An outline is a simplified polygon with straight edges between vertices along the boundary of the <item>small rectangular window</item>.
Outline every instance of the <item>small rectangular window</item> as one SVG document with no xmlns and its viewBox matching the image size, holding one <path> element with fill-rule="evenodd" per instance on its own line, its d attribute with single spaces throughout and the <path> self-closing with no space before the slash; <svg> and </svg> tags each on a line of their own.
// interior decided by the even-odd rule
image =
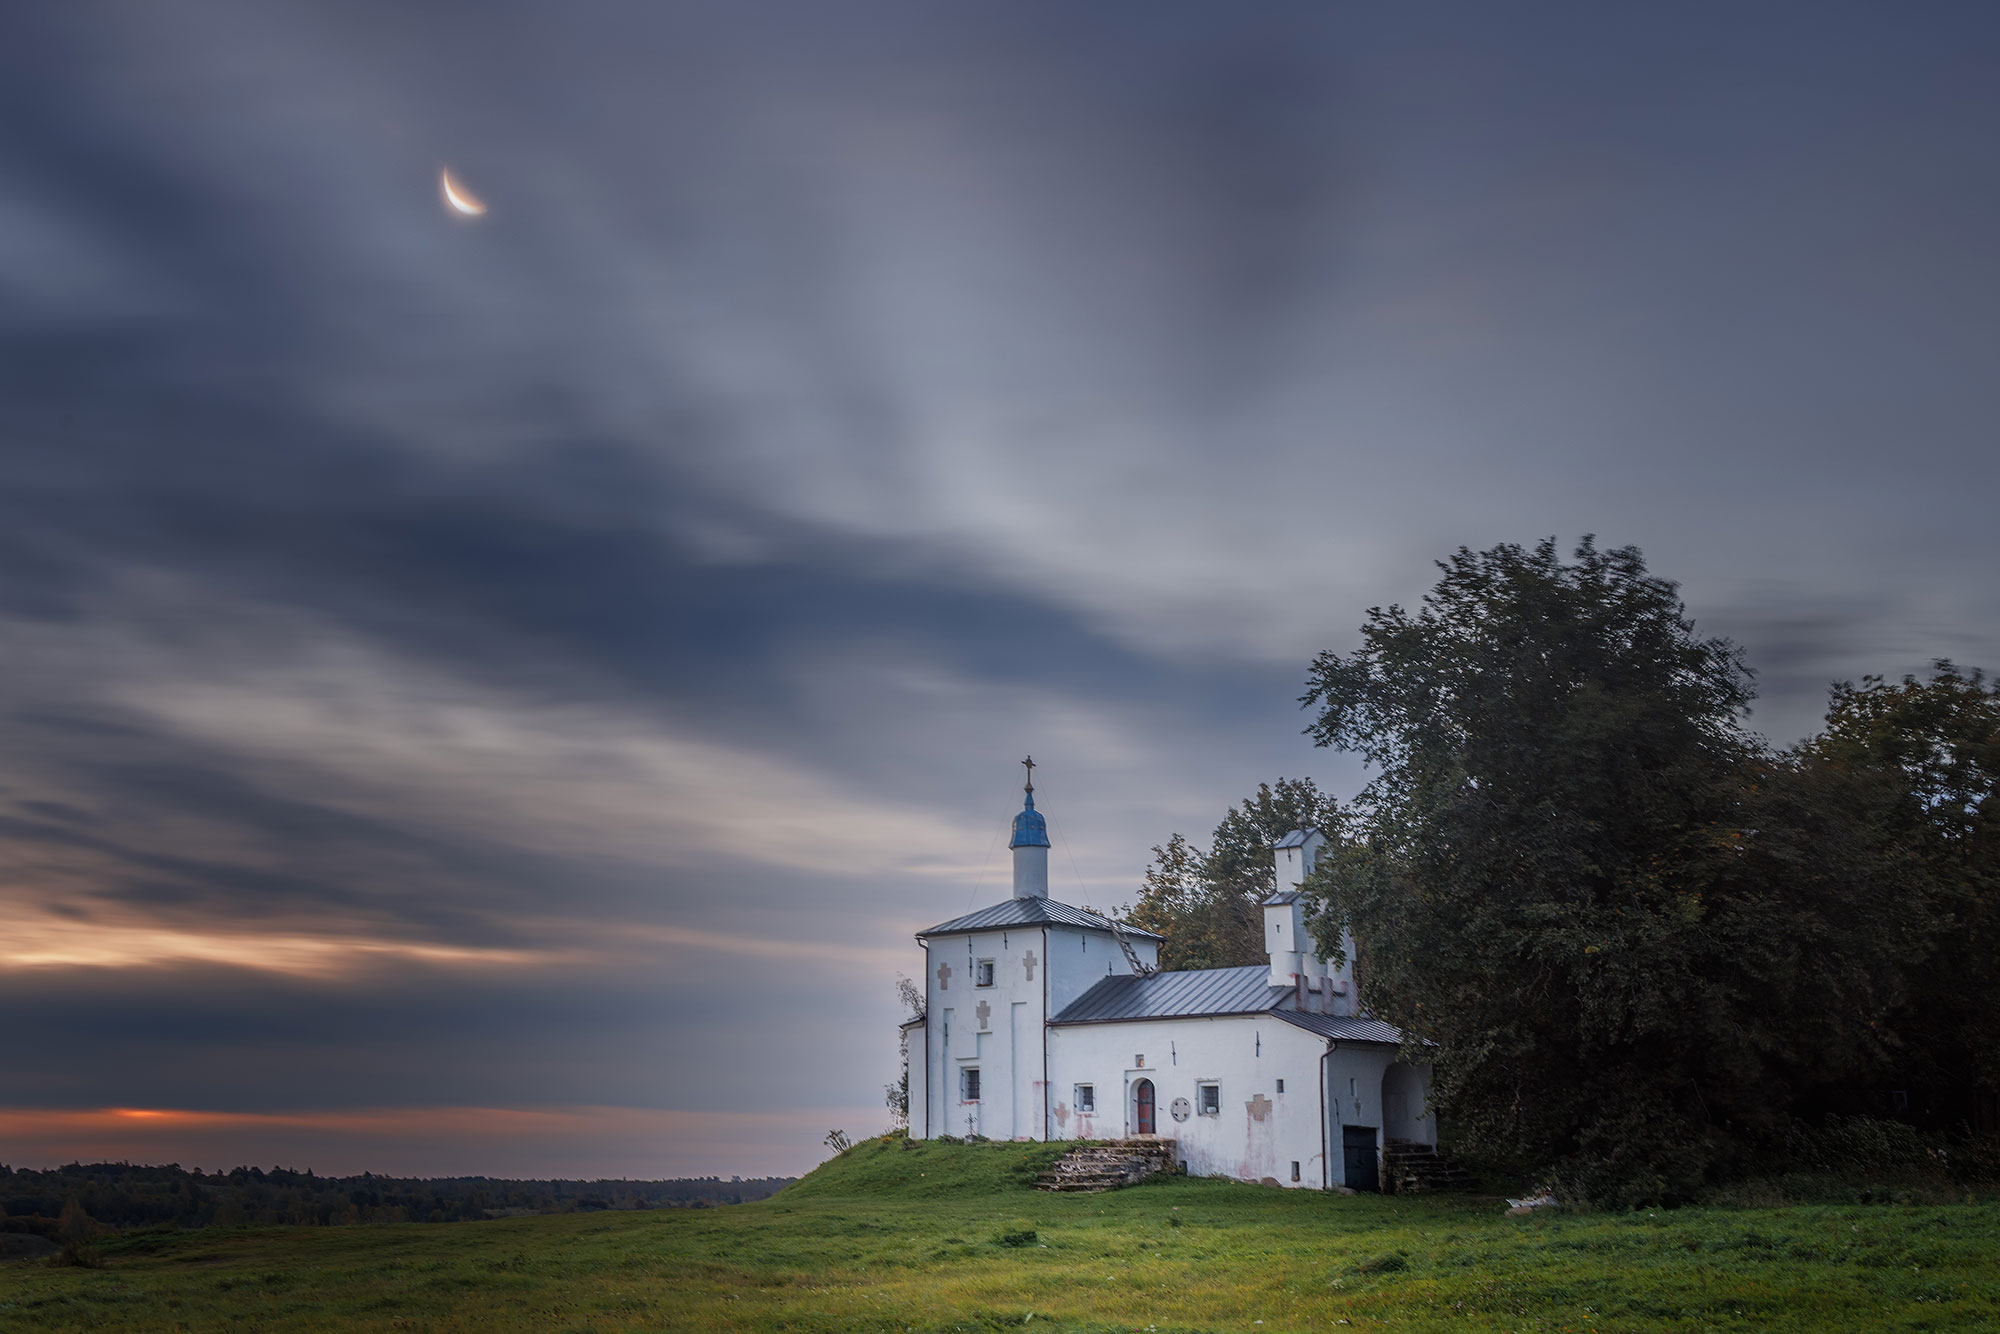
<svg viewBox="0 0 2000 1334">
<path fill-rule="evenodd" d="M 975 969 L 975 985 L 979 987 L 990 987 L 994 985 L 995 966 L 993 959 L 981 959 L 976 962 Z"/>
<path fill-rule="evenodd" d="M 1074 1090 L 1074 1098 L 1075 1110 L 1080 1113 L 1091 1113 L 1095 1111 L 1094 1098 L 1094 1086 L 1090 1084 L 1077 1084 Z"/>
<path fill-rule="evenodd" d="M 1291 1163 L 1291 1181 L 1296 1182 L 1301 1181 L 1301 1163 L 1294 1159 Z"/>
<path fill-rule="evenodd" d="M 1280 1094 L 1284 1093 L 1285 1089 L 1285 1084 L 1284 1079 L 1280 1078 L 1276 1080 L 1276 1092 Z"/>
<path fill-rule="evenodd" d="M 1206 1116 L 1219 1116 L 1220 1106 L 1220 1092 L 1219 1083 L 1213 1082 L 1197 1083 L 1197 1109 L 1199 1114 Z"/>
<path fill-rule="evenodd" d="M 962 1102 L 978 1102 L 980 1098 L 980 1071 L 972 1066 L 961 1070 Z"/>
</svg>

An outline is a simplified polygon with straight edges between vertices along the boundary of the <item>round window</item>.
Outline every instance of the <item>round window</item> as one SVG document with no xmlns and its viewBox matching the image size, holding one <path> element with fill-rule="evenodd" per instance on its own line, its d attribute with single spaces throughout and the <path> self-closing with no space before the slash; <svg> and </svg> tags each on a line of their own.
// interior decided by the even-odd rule
<svg viewBox="0 0 2000 1334">
<path fill-rule="evenodd" d="M 1185 1122 L 1191 1114 L 1191 1107 L 1189 1101 L 1185 1098 L 1175 1098 L 1172 1103 L 1170 1109 L 1172 1118 L 1177 1122 Z"/>
</svg>

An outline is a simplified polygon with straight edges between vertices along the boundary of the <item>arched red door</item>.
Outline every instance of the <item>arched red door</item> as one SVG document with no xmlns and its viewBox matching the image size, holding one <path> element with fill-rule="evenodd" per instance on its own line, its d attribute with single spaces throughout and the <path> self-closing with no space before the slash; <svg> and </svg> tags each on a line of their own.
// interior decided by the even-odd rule
<svg viewBox="0 0 2000 1334">
<path fill-rule="evenodd" d="M 1137 1134 L 1144 1135 L 1151 1135 L 1155 1133 L 1155 1093 L 1153 1083 L 1148 1079 L 1142 1079 L 1135 1085 Z"/>
</svg>

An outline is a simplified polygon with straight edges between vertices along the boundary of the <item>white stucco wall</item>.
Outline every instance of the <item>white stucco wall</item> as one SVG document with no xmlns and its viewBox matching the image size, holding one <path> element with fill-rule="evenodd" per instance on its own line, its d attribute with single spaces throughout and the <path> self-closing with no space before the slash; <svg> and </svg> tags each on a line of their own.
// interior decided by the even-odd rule
<svg viewBox="0 0 2000 1334">
<path fill-rule="evenodd" d="M 1049 847 L 1042 845 L 1025 845 L 1012 848 L 1013 868 L 1013 897 L 1018 899 L 1032 897 L 1048 898 L 1048 863 Z"/>
<path fill-rule="evenodd" d="M 931 1068 L 927 1039 L 928 1024 L 910 1025 L 901 1030 L 907 1043 L 907 1057 L 910 1080 L 909 1093 L 908 1124 L 911 1136 L 921 1138 L 928 1123 L 928 1094 L 929 1082 L 926 1077 Z"/>
<path fill-rule="evenodd" d="M 1427 1064 L 1414 1066 L 1397 1063 L 1389 1067 L 1384 1076 L 1383 1091 L 1383 1124 L 1385 1137 L 1407 1140 L 1436 1147 L 1437 1142 L 1437 1120 L 1429 1111 L 1432 1066 Z"/>
<path fill-rule="evenodd" d="M 997 1139 L 1042 1138 L 1044 1122 L 1042 1040 L 1049 949 L 1040 926 L 932 938 L 927 942 L 926 993 L 929 1034 L 927 1065 L 931 1075 L 927 1121 L 912 1120 L 912 1134 L 925 1138 L 973 1133 Z M 969 1067 L 980 1070 L 981 1096 L 975 1103 L 963 1099 L 961 1073 Z M 980 961 L 993 962 L 993 985 L 977 985 Z"/>
<path fill-rule="evenodd" d="M 1134 1090 L 1141 1078 L 1153 1081 L 1159 1134 L 1176 1140 L 1190 1174 L 1224 1176 L 1253 1181 L 1269 1178 L 1285 1186 L 1319 1188 L 1324 1184 L 1318 1073 L 1325 1040 L 1267 1015 L 1058 1026 L 1049 1030 L 1049 1066 L 1054 1104 L 1051 1131 L 1055 1138 L 1119 1138 L 1137 1133 Z M 1196 1084 L 1212 1080 L 1220 1085 L 1220 1113 L 1200 1115 Z M 1079 1114 L 1072 1103 L 1075 1084 L 1092 1083 L 1096 1093 L 1096 1115 Z M 1186 1098 L 1191 1112 L 1183 1122 L 1172 1118 L 1174 1100 Z M 1299 1163 L 1299 1180 L 1292 1180 L 1291 1163 Z"/>
<path fill-rule="evenodd" d="M 1337 1044 L 1327 1063 L 1328 1140 L 1334 1183 L 1345 1185 L 1344 1132 L 1347 1125 L 1372 1129 L 1378 1157 L 1388 1138 L 1405 1139 L 1436 1146 L 1438 1125 L 1428 1106 L 1431 1067 L 1397 1064 L 1397 1048 L 1386 1045 Z"/>
<path fill-rule="evenodd" d="M 1106 976 L 1129 975 L 1132 971 L 1115 938 L 1106 932 L 1050 926 L 1047 930 L 1051 965 L 1050 1014 L 1057 1014 Z M 1157 943 L 1134 938 L 1133 945 L 1143 965 L 1157 967 Z"/>
</svg>

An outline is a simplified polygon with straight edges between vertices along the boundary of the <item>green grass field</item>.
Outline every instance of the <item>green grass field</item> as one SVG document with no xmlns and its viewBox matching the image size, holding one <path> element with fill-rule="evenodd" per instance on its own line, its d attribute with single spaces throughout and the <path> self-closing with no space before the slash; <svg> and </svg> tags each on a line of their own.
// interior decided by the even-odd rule
<svg viewBox="0 0 2000 1334">
<path fill-rule="evenodd" d="M 1029 1190 L 1026 1178 L 1049 1154 L 1042 1146 L 866 1143 L 771 1200 L 723 1209 L 554 1215 L 475 1223 L 143 1233 L 106 1242 L 103 1269 L 54 1268 L 40 1262 L 0 1265 L 0 1330 L 688 1330 L 927 1331 L 1019 1328 L 1071 1331 L 1536 1330 L 2000 1330 L 2000 1206 L 1989 1203 L 1738 1208 L 1504 1218 L 1496 1201 L 1341 1197 L 1206 1181 L 1166 1180 L 1104 1195 L 1052 1196 Z"/>
</svg>

